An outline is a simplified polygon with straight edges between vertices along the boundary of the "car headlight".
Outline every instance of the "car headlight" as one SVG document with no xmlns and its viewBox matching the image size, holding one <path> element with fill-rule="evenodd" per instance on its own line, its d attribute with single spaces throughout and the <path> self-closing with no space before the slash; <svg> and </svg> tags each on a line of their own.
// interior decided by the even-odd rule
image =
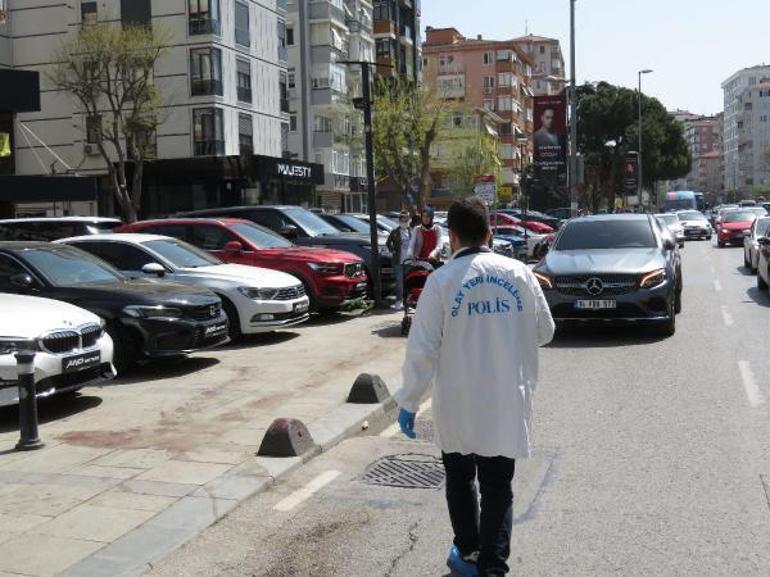
<svg viewBox="0 0 770 577">
<path fill-rule="evenodd" d="M 745 234 L 750 234 L 751 232 L 751 230 L 750 229 L 746 229 L 742 231 L 744 235 Z"/>
<path fill-rule="evenodd" d="M 340 263 L 307 263 L 308 267 L 317 272 L 321 274 L 332 275 L 338 274 L 342 274 L 344 265 Z"/>
<path fill-rule="evenodd" d="M 170 307 L 166 307 L 162 305 L 155 306 L 137 305 L 124 306 L 123 313 L 134 318 L 180 318 L 184 315 L 181 309 Z"/>
<path fill-rule="evenodd" d="M 534 270 L 534 275 L 538 280 L 542 288 L 553 289 L 554 284 L 553 283 L 553 279 L 549 275 L 535 271 Z"/>
<path fill-rule="evenodd" d="M 263 300 L 265 301 L 274 300 L 280 289 L 270 288 L 240 287 L 237 290 L 244 296 L 252 300 Z"/>
<path fill-rule="evenodd" d="M 665 269 L 659 269 L 646 274 L 642 277 L 640 281 L 640 287 L 646 289 L 653 288 L 661 284 L 666 280 L 667 276 Z"/>
<path fill-rule="evenodd" d="M 36 341 L 32 339 L 19 338 L 13 337 L 0 337 L 0 355 L 4 355 L 21 351 L 38 350 L 38 346 Z"/>
</svg>

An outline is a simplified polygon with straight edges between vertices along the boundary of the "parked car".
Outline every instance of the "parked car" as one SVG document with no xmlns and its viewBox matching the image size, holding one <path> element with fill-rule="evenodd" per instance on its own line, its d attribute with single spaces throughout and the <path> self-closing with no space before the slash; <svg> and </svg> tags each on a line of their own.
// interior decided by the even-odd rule
<svg viewBox="0 0 770 577">
<path fill-rule="evenodd" d="M 745 236 L 749 235 L 752 224 L 757 217 L 757 212 L 747 209 L 737 209 L 739 210 L 727 211 L 721 211 L 717 231 L 717 245 L 722 248 L 729 244 L 734 245 L 743 244 Z"/>
<path fill-rule="evenodd" d="M 0 241 L 37 241 L 48 242 L 68 237 L 107 233 L 112 231 L 123 223 L 119 220 L 114 218 L 94 217 L 46 217 L 44 218 L 24 218 L 0 220 Z"/>
<path fill-rule="evenodd" d="M 376 219 L 377 225 L 379 231 L 386 234 L 386 237 L 393 230 L 399 226 L 399 216 L 397 216 L 395 220 L 386 216 L 378 214 Z M 348 213 L 368 224 L 370 220 L 369 214 L 357 213 Z"/>
<path fill-rule="evenodd" d="M 173 357 L 226 343 L 229 339 L 227 318 L 222 309 L 221 300 L 210 291 L 176 283 L 129 279 L 104 261 L 74 247 L 59 244 L 26 242 L 0 242 L 0 292 L 39 296 L 67 302 L 85 308 L 105 320 L 106 328 L 115 345 L 113 362 L 119 374 L 139 358 Z"/>
<path fill-rule="evenodd" d="M 549 234 L 554 232 L 554 229 L 544 224 L 533 221 L 524 221 L 512 215 L 502 212 L 498 212 L 495 214 L 490 214 L 490 223 L 494 226 L 516 226 L 528 228 L 526 229 L 537 234 Z"/>
<path fill-rule="evenodd" d="M 182 240 L 210 253 L 225 262 L 267 268 L 288 273 L 299 279 L 304 286 L 313 310 L 335 310 L 366 295 L 367 280 L 362 259 L 352 253 L 321 247 L 305 247 L 297 246 L 270 230 L 243 219 L 213 218 L 209 219 L 174 219 L 143 221 L 122 227 L 119 232 L 138 232 L 168 236 Z"/>
<path fill-rule="evenodd" d="M 760 248 L 759 239 L 767 236 L 770 232 L 770 217 L 762 217 L 755 220 L 751 227 L 750 232 L 744 239 L 744 266 L 749 269 L 752 273 L 756 273 L 759 263 L 759 258 Z"/>
<path fill-rule="evenodd" d="M 501 212 L 508 214 L 526 222 L 537 222 L 545 225 L 551 228 L 552 232 L 558 230 L 562 224 L 563 220 L 535 210 L 528 210 L 525 216 L 523 209 L 502 209 Z"/>
<path fill-rule="evenodd" d="M 566 207 L 564 208 L 559 208 L 547 210 L 544 212 L 549 216 L 559 219 L 559 221 L 568 220 L 572 217 L 572 212 L 570 207 Z"/>
<path fill-rule="evenodd" d="M 370 235 L 370 228 L 368 222 L 363 220 L 352 214 L 343 213 L 341 214 L 324 214 L 318 215 L 342 233 L 356 233 L 366 235 Z M 387 239 L 388 233 L 378 228 L 378 236 L 380 239 L 378 246 L 383 244 Z"/>
<path fill-rule="evenodd" d="M 228 217 L 245 219 L 267 228 L 302 246 L 322 246 L 347 251 L 360 257 L 363 260 L 368 279 L 372 279 L 369 269 L 372 256 L 372 250 L 369 236 L 365 234 L 340 232 L 318 215 L 298 206 L 246 206 L 211 209 L 185 213 L 178 216 L 197 217 Z M 385 239 L 383 236 L 379 250 L 381 277 L 384 294 L 390 294 L 395 289 L 395 280 L 392 262 L 392 257 L 385 246 Z"/>
<path fill-rule="evenodd" d="M 296 277 L 283 272 L 257 267 L 225 263 L 210 254 L 181 240 L 164 236 L 144 234 L 113 234 L 71 238 L 56 242 L 78 247 L 111 264 L 130 278 L 163 278 L 176 282 L 209 289 L 220 298 L 228 319 L 230 340 L 237 340 L 241 335 L 267 332 L 300 324 L 308 320 L 310 304 L 303 285 Z"/>
<path fill-rule="evenodd" d="M 654 216 L 659 220 L 660 224 L 670 231 L 676 243 L 678 244 L 679 248 L 683 248 L 685 243 L 685 233 L 684 228 L 677 214 L 673 213 L 661 213 Z"/>
<path fill-rule="evenodd" d="M 708 220 L 704 214 L 698 211 L 692 210 L 687 211 L 679 211 L 675 213 L 681 224 L 684 231 L 685 239 L 700 239 L 711 240 L 713 232 L 712 228 Z"/>
<path fill-rule="evenodd" d="M 548 254 L 534 269 L 557 324 L 592 321 L 634 323 L 658 323 L 665 335 L 673 335 L 676 329 L 676 314 L 681 311 L 683 282 L 681 268 L 681 260 L 677 246 L 652 215 L 623 214 L 619 215 L 598 215 L 572 220 L 565 224 Z"/>
<path fill-rule="evenodd" d="M 22 350 L 35 352 L 34 371 L 38 399 L 77 391 L 86 386 L 100 383 L 113 378 L 113 341 L 105 331 L 102 319 L 90 312 L 65 302 L 29 296 L 9 294 L 0 294 L 0 398 L 0 407 L 18 403 L 18 377 L 15 353 Z"/>
<path fill-rule="evenodd" d="M 524 229 L 523 227 L 514 225 L 505 225 L 492 227 L 493 234 L 497 237 L 506 238 L 520 238 L 526 247 L 526 256 L 527 260 L 538 260 L 544 256 L 547 251 L 548 244 L 555 238 L 554 234 L 547 235 L 535 233 Z"/>
</svg>

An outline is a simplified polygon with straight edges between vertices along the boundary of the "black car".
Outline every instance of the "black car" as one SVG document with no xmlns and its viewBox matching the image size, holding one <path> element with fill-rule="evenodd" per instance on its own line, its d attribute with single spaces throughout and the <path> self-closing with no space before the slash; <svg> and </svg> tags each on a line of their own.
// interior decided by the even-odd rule
<svg viewBox="0 0 770 577">
<path fill-rule="evenodd" d="M 72 237 L 107 233 L 122 225 L 121 221 L 115 218 L 95 217 L 44 217 L 36 218 L 24 218 L 0 220 L 0 241 L 38 241 L 47 242 Z"/>
<path fill-rule="evenodd" d="M 0 242 L 0 292 L 25 294 L 65 301 L 95 313 L 107 322 L 107 330 L 115 344 L 114 364 L 119 373 L 139 358 L 172 357 L 228 342 L 228 323 L 219 298 L 209 291 L 181 284 L 155 280 L 130 280 L 104 261 L 74 247 L 47 243 L 21 242 Z"/>
<path fill-rule="evenodd" d="M 210 209 L 181 213 L 177 217 L 228 217 L 245 219 L 267 228 L 283 236 L 296 244 L 306 246 L 323 246 L 352 253 L 360 257 L 366 265 L 368 279 L 372 278 L 368 269 L 372 254 L 369 234 L 342 232 L 318 215 L 304 208 L 296 206 L 241 206 Z M 391 255 L 384 246 L 386 240 L 384 236 L 380 239 L 379 252 L 383 291 L 387 295 L 395 289 L 395 279 Z"/>
<path fill-rule="evenodd" d="M 653 215 L 601 215 L 574 219 L 564 225 L 548 254 L 534 270 L 547 299 L 556 324 L 593 321 L 635 323 L 658 323 L 666 335 L 673 335 L 676 329 L 676 315 L 681 311 L 683 283 L 679 250 L 675 242 L 663 229 Z"/>
</svg>

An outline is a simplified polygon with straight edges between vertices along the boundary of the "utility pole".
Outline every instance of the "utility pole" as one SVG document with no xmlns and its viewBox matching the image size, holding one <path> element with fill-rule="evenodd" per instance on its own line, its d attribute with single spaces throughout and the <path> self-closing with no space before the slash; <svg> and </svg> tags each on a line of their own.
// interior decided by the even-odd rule
<svg viewBox="0 0 770 577">
<path fill-rule="evenodd" d="M 575 28 L 575 6 L 576 0 L 570 0 L 570 45 L 571 59 L 570 98 L 570 159 L 569 178 L 570 210 L 572 218 L 576 216 L 578 207 L 577 196 L 577 108 L 576 81 L 576 51 Z"/>
<path fill-rule="evenodd" d="M 652 73 L 654 70 L 648 69 L 638 71 L 638 181 L 638 201 L 640 206 L 642 206 L 643 184 L 643 140 L 642 136 L 643 124 L 642 101 L 642 75 Z"/>
</svg>

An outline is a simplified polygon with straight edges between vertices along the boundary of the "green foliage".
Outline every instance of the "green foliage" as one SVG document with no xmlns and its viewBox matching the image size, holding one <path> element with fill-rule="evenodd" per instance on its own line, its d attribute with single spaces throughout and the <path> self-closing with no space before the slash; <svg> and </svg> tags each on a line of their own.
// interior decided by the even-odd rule
<svg viewBox="0 0 770 577">
<path fill-rule="evenodd" d="M 501 162 L 498 155 L 499 154 L 497 140 L 487 133 L 466 131 L 462 134 L 451 135 L 455 139 L 452 145 L 452 151 L 447 170 L 447 175 L 451 188 L 461 194 L 472 194 L 475 179 L 480 176 L 487 175 L 492 175 L 496 177 L 498 184 L 501 180 Z"/>
<path fill-rule="evenodd" d="M 427 89 L 402 79 L 378 79 L 375 87 L 373 129 L 376 169 L 379 176 L 391 179 L 404 195 L 416 193 L 415 204 L 421 206 L 430 189 L 431 146 L 441 134 L 446 110 L 445 102 Z M 419 181 L 419 190 L 413 190 L 412 182 Z"/>
<path fill-rule="evenodd" d="M 158 113 L 161 102 L 160 95 L 154 81 L 154 68 L 157 61 L 164 55 L 167 38 L 153 29 L 142 27 L 127 27 L 100 24 L 82 27 L 73 39 L 63 44 L 57 56 L 57 65 L 49 77 L 53 85 L 71 94 L 78 102 L 87 116 L 100 118 L 96 125 L 96 145 L 105 163 L 114 188 L 116 199 L 125 219 L 130 222 L 136 220 L 141 205 L 143 162 L 154 155 L 154 138 L 159 122 Z M 129 162 L 133 168 L 129 185 L 126 167 Z"/>
</svg>

